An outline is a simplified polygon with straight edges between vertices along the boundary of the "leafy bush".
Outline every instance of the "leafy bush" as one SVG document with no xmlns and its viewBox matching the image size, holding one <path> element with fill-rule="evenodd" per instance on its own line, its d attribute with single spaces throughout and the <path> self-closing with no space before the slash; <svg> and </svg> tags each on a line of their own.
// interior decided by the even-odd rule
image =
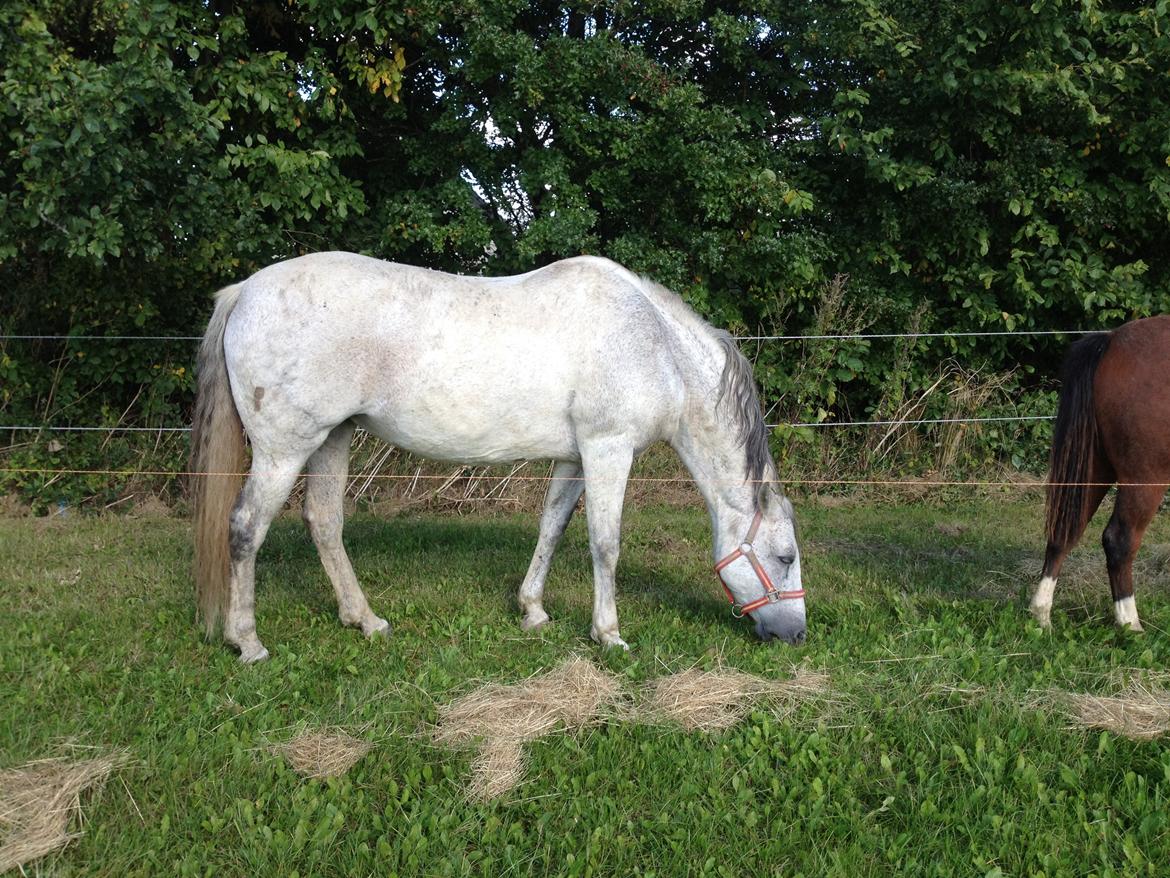
<svg viewBox="0 0 1170 878">
<path fill-rule="evenodd" d="M 606 2 L 585 8 L 554 3 L 321 3 L 316 0 L 207 3 L 23 0 L 0 9 L 0 244 L 1 334 L 194 336 L 203 328 L 213 291 L 274 260 L 335 247 L 453 271 L 511 273 L 584 251 L 609 256 L 674 288 L 715 324 L 746 335 L 1091 329 L 1167 309 L 1170 196 L 1164 72 L 1170 65 L 1170 13 L 1163 3 L 1129 10 L 1087 5 L 862 0 L 849 4 Z M 774 419 L 797 423 L 877 417 L 925 394 L 949 362 L 1045 412 L 1064 336 L 886 339 L 764 344 L 755 351 L 758 377 Z M 40 342 L 0 341 L 0 423 L 178 424 L 191 403 L 190 344 Z M 1043 426 L 1018 434 L 981 430 L 976 456 L 1031 466 Z M 19 449 L 34 466 L 50 460 L 44 447 Z M 4 485 L 40 494 L 9 472 Z"/>
</svg>

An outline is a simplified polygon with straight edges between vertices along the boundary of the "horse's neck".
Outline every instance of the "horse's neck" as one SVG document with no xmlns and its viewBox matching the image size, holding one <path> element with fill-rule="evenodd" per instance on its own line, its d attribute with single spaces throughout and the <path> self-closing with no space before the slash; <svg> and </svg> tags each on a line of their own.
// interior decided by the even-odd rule
<svg viewBox="0 0 1170 878">
<path fill-rule="evenodd" d="M 737 526 L 754 514 L 757 485 L 748 484 L 745 451 L 739 440 L 738 431 L 731 418 L 716 410 L 715 403 L 718 391 L 718 375 L 695 376 L 697 387 L 689 388 L 688 401 L 677 432 L 671 443 L 690 473 L 707 506 L 712 522 L 715 553 L 725 553 L 727 542 L 743 538 L 735 535 Z"/>
<path fill-rule="evenodd" d="M 727 350 L 706 324 L 672 293 L 651 284 L 646 291 L 659 307 L 667 323 L 672 326 L 677 363 L 681 368 L 686 389 L 686 400 L 678 428 L 671 443 L 694 479 L 711 515 L 716 553 L 724 551 L 728 540 L 743 538 L 730 536 L 742 525 L 745 515 L 749 521 L 756 507 L 756 485 L 747 484 L 747 458 L 735 417 L 728 406 L 718 406 L 721 380 L 726 364 Z"/>
<path fill-rule="evenodd" d="M 681 427 L 672 444 L 690 473 L 708 506 L 726 506 L 741 512 L 750 512 L 754 508 L 755 486 L 747 484 L 745 454 L 732 429 L 726 425 L 698 423 Z"/>
</svg>

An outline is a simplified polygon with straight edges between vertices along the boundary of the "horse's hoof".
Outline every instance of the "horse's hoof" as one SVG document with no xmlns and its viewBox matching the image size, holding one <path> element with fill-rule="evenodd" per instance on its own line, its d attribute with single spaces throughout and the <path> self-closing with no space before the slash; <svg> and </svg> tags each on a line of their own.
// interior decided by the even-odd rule
<svg viewBox="0 0 1170 878">
<path fill-rule="evenodd" d="M 374 623 L 368 627 L 363 628 L 365 637 L 371 640 L 378 638 L 387 639 L 391 636 L 392 630 L 390 623 L 386 619 L 376 618 Z"/>
<path fill-rule="evenodd" d="M 1039 626 L 1046 631 L 1052 631 L 1052 610 L 1051 606 L 1033 606 L 1032 611 L 1032 617 Z"/>
<path fill-rule="evenodd" d="M 600 645 L 606 649 L 619 648 L 627 652 L 630 650 L 629 645 L 615 632 L 612 633 L 608 632 L 603 633 L 593 630 L 591 633 L 591 638 Z"/>
<path fill-rule="evenodd" d="M 541 611 L 527 613 L 523 618 L 521 622 L 521 628 L 525 631 L 535 631 L 549 623 L 550 618 L 546 612 Z"/>
<path fill-rule="evenodd" d="M 268 650 L 260 645 L 246 650 L 241 650 L 240 659 L 241 663 L 246 664 L 255 664 L 266 660 L 270 657 Z"/>
</svg>

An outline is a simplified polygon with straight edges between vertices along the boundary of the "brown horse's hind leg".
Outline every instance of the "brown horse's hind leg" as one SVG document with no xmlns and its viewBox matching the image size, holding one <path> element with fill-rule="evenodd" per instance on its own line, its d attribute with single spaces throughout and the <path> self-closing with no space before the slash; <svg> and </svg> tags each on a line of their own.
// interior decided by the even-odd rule
<svg viewBox="0 0 1170 878">
<path fill-rule="evenodd" d="M 1119 489 L 1113 514 L 1103 534 L 1103 543 L 1114 604 L 1117 624 L 1135 631 L 1142 630 L 1135 603 L 1132 570 L 1132 563 L 1147 528 L 1158 508 L 1166 490 L 1164 486 L 1122 485 Z"/>
<path fill-rule="evenodd" d="M 1095 484 L 1086 488 L 1086 494 L 1084 512 L 1073 539 L 1067 542 L 1049 541 L 1047 545 L 1041 580 L 1032 595 L 1030 609 L 1033 616 L 1042 627 L 1047 628 L 1051 626 L 1051 610 L 1054 592 L 1065 558 L 1079 540 L 1108 490 L 1108 486 L 1104 482 L 1107 478 L 1111 480 L 1113 475 L 1103 476 L 1103 466 L 1098 464 L 1091 479 Z"/>
<path fill-rule="evenodd" d="M 342 541 L 345 481 L 347 477 L 350 444 L 354 429 L 352 422 L 345 422 L 334 429 L 321 447 L 310 457 L 306 467 L 306 487 L 302 516 L 318 551 L 323 566 L 334 588 L 341 622 L 347 626 L 360 627 L 367 638 L 390 633 L 389 623 L 372 612 L 356 577 Z"/>
</svg>

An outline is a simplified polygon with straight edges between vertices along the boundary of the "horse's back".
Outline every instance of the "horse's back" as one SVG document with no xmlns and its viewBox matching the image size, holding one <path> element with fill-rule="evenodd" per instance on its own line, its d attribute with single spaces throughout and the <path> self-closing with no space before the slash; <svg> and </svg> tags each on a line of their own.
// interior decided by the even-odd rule
<svg viewBox="0 0 1170 878">
<path fill-rule="evenodd" d="M 324 252 L 267 267 L 245 281 L 224 338 L 235 398 L 249 433 L 290 429 L 290 417 L 305 417 L 324 426 L 352 417 L 387 440 L 428 457 L 474 461 L 538 457 L 575 458 L 582 433 L 633 430 L 640 445 L 663 437 L 678 413 L 681 386 L 673 369 L 666 328 L 628 271 L 599 258 L 568 260 L 527 274 L 503 278 L 463 277 L 349 254 Z"/>
<path fill-rule="evenodd" d="M 1122 481 L 1135 479 L 1164 477 L 1170 473 L 1170 316 L 1157 316 L 1127 323 L 1110 334 L 1109 345 L 1101 359 L 1094 382 L 1094 408 L 1102 442 Z"/>
</svg>

